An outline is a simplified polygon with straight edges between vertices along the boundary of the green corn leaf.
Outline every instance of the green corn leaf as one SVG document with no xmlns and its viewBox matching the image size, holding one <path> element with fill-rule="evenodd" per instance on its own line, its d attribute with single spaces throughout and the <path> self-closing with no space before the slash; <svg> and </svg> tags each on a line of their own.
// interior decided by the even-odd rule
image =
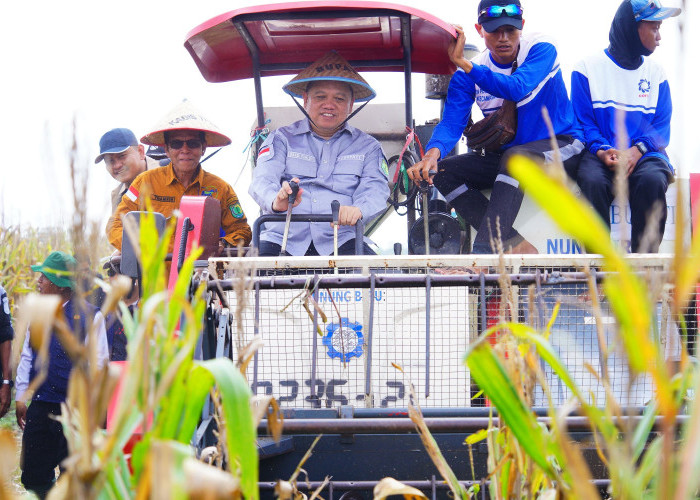
<svg viewBox="0 0 700 500">
<path fill-rule="evenodd" d="M 522 400 L 500 361 L 487 344 L 483 342 L 475 342 L 470 348 L 466 356 L 466 361 L 471 375 L 493 404 L 499 410 L 499 415 L 511 430 L 523 448 L 538 466 L 542 468 L 551 478 L 555 478 L 557 474 L 551 465 L 546 454 L 546 440 L 543 432 L 530 408 Z"/>
<path fill-rule="evenodd" d="M 610 420 L 605 418 L 604 413 L 598 408 L 588 405 L 585 395 L 572 377 L 568 370 L 545 337 L 539 334 L 530 327 L 526 325 L 514 323 L 507 323 L 493 326 L 489 330 L 509 329 L 516 337 L 529 343 L 535 346 L 538 354 L 552 369 L 579 402 L 588 416 L 607 436 L 612 436 L 617 434 L 617 430 Z"/>
<path fill-rule="evenodd" d="M 473 445 L 487 439 L 488 435 L 488 429 L 483 429 L 469 435 L 465 440 L 465 444 L 469 445 Z"/>
<path fill-rule="evenodd" d="M 606 270 L 616 274 L 607 279 L 604 286 L 612 308 L 620 324 L 620 331 L 628 356 L 631 369 L 639 373 L 650 370 L 654 379 L 660 399 L 660 409 L 663 414 L 670 414 L 677 408 L 670 396 L 670 381 L 663 367 L 662 354 L 652 336 L 651 328 L 653 308 L 641 280 L 635 275 L 622 254 L 611 241 L 607 227 L 589 204 L 577 199 L 564 182 L 549 176 L 532 159 L 516 155 L 508 163 L 509 172 L 520 182 L 520 187 L 542 207 L 560 228 L 584 244 L 588 251 L 599 253 L 604 257 Z"/>
<path fill-rule="evenodd" d="M 161 400 L 161 409 L 155 431 L 158 438 L 163 439 L 175 439 L 179 435 L 182 419 L 182 413 L 189 403 L 199 407 L 200 401 L 203 406 L 203 400 L 187 400 L 187 373 L 189 373 L 192 362 L 188 360 L 190 362 L 181 363 L 178 372 L 166 397 Z M 191 434 L 182 442 L 188 443 L 191 437 Z"/>
<path fill-rule="evenodd" d="M 658 411 L 658 405 L 653 401 L 645 407 L 641 420 L 637 425 L 634 430 L 631 443 L 632 444 L 633 460 L 635 461 L 639 459 L 643 452 L 652 431 Z"/>
<path fill-rule="evenodd" d="M 695 498 L 695 493 L 700 487 L 700 474 L 696 471 L 700 470 L 700 398 L 697 397 L 700 392 L 700 373 L 695 365 L 694 373 L 686 376 L 693 377 L 695 397 L 691 404 L 689 419 L 683 426 L 681 444 L 678 456 L 678 462 L 680 468 L 678 490 L 676 498 Z"/>
<path fill-rule="evenodd" d="M 642 498 L 646 493 L 646 498 L 655 498 L 655 496 L 651 496 L 649 489 L 652 484 L 659 476 L 660 469 L 659 464 L 665 459 L 662 455 L 663 447 L 663 437 L 657 437 L 647 446 L 639 466 L 636 471 L 634 481 L 629 483 L 635 487 L 637 494 L 629 498 Z"/>
<path fill-rule="evenodd" d="M 183 406 L 182 411 L 180 415 L 181 423 L 177 440 L 183 442 L 190 440 L 195 431 L 202 413 L 202 409 L 206 400 L 208 394 L 214 382 L 213 377 L 207 372 L 197 369 L 197 365 L 193 365 L 190 371 L 187 382 L 186 389 L 181 391 L 188 403 Z"/>
<path fill-rule="evenodd" d="M 245 379 L 235 366 L 232 361 L 227 358 L 219 358 L 197 363 L 192 371 L 193 376 L 203 376 L 200 372 L 211 374 L 221 394 L 223 411 L 226 428 L 226 444 L 232 469 L 240 474 L 241 490 L 246 498 L 255 500 L 259 499 L 258 483 L 258 458 L 256 444 L 256 431 L 249 403 L 251 392 Z"/>
</svg>

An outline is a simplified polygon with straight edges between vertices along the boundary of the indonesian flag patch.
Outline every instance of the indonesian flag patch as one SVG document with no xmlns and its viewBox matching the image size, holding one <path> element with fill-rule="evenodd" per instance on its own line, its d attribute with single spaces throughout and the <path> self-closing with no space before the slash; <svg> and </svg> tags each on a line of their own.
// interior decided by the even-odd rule
<svg viewBox="0 0 700 500">
<path fill-rule="evenodd" d="M 139 192 L 138 191 L 133 185 L 131 185 L 125 194 L 129 200 L 133 201 L 131 202 L 136 202 L 139 196 Z"/>
<path fill-rule="evenodd" d="M 258 160 L 263 159 L 274 154 L 273 149 L 271 143 L 270 145 L 266 145 L 264 146 L 259 150 L 257 158 Z"/>
</svg>

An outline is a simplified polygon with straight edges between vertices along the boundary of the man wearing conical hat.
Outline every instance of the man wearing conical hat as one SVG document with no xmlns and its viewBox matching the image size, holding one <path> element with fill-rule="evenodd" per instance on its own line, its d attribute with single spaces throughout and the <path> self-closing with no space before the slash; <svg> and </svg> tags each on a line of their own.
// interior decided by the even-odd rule
<svg viewBox="0 0 700 500">
<path fill-rule="evenodd" d="M 252 233 L 235 192 L 231 186 L 219 177 L 205 171 L 199 163 L 208 145 L 218 147 L 229 145 L 232 141 L 186 100 L 177 106 L 155 127 L 154 131 L 141 138 L 142 143 L 155 146 L 163 146 L 166 154 L 170 161 L 167 165 L 146 171 L 137 177 L 123 196 L 117 210 L 108 222 L 107 233 L 110 243 L 121 250 L 122 236 L 122 216 L 131 211 L 144 210 L 146 195 L 150 198 L 153 211 L 161 213 L 167 218 L 177 209 L 183 196 L 211 196 L 219 200 L 221 205 L 221 246 L 249 245 Z"/>
<path fill-rule="evenodd" d="M 366 224 L 384 209 L 389 194 L 387 169 L 382 150 L 378 140 L 347 124 L 354 102 L 369 101 L 377 94 L 338 52 L 331 51 L 297 75 L 283 89 L 292 96 L 303 99 L 303 111 L 305 118 L 273 132 L 261 146 L 249 192 L 260 206 L 263 213 L 285 213 L 288 207 L 289 181 L 299 182 L 300 189 L 293 207 L 296 214 L 331 214 L 331 201 L 338 200 L 340 205 L 338 240 L 338 254 L 353 254 L 355 247 L 355 231 L 353 227 L 361 217 Z M 290 226 L 286 250 L 290 255 L 329 255 L 333 253 L 333 229 L 329 224 L 319 223 L 293 222 Z M 266 223 L 261 233 L 259 254 L 263 256 L 279 255 L 284 231 L 284 223 Z M 373 253 L 365 242 L 364 253 Z"/>
</svg>

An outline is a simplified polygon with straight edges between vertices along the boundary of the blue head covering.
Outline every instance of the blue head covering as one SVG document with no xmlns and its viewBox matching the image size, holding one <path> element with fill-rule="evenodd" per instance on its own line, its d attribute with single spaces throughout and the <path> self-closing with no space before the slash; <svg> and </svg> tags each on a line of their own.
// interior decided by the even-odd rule
<svg viewBox="0 0 700 500">
<path fill-rule="evenodd" d="M 633 70 L 639 67 L 643 61 L 643 57 L 652 54 L 641 42 L 638 31 L 638 23 L 644 21 L 658 21 L 679 15 L 682 10 L 677 8 L 666 8 L 661 6 L 659 0 L 624 0 L 619 7 L 613 20 L 609 35 L 610 44 L 608 51 L 619 65 L 626 69 Z"/>
<path fill-rule="evenodd" d="M 652 54 L 642 43 L 639 36 L 637 23 L 630 0 L 625 0 L 619 7 L 612 22 L 609 34 L 610 45 L 608 51 L 615 61 L 622 67 L 629 70 L 637 69 L 643 62 L 643 57 Z"/>
</svg>

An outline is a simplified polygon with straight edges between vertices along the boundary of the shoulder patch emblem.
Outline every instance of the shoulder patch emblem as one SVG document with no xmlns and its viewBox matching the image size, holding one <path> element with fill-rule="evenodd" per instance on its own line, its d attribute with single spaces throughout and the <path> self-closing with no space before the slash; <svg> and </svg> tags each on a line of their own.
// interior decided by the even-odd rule
<svg viewBox="0 0 700 500">
<path fill-rule="evenodd" d="M 274 155 L 274 152 L 272 144 L 267 144 L 262 147 L 258 152 L 258 154 L 257 159 L 260 160 Z"/>
<path fill-rule="evenodd" d="M 388 177 L 389 175 L 388 166 L 387 162 L 385 158 L 382 158 L 381 163 L 381 169 L 385 176 Z"/>
<path fill-rule="evenodd" d="M 235 203 L 228 206 L 229 210 L 231 214 L 234 218 L 239 219 L 243 217 L 244 213 L 241 206 L 239 202 L 235 202 Z"/>
<path fill-rule="evenodd" d="M 139 191 L 132 185 L 131 185 L 125 194 L 130 201 L 134 202 L 138 199 L 139 195 Z"/>
</svg>

